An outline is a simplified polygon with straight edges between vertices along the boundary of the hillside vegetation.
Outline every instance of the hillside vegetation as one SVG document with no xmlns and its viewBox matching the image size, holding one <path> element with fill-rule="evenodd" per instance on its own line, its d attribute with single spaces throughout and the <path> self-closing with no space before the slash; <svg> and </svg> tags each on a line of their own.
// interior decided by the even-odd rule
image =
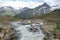
<svg viewBox="0 0 60 40">
<path fill-rule="evenodd" d="M 45 15 L 35 17 L 35 18 L 39 18 L 44 20 L 50 22 L 60 23 L 60 9 L 56 10 L 54 10 L 54 11 L 47 14 L 43 14 Z"/>
<path fill-rule="evenodd" d="M 54 11 L 47 14 L 43 14 L 45 15 L 34 17 L 37 18 L 41 19 L 47 22 L 55 23 L 56 25 L 56 26 L 53 32 L 55 38 L 60 38 L 60 9 L 56 9 L 58 10 L 54 10 Z"/>
<path fill-rule="evenodd" d="M 60 30 L 60 9 L 56 10 L 54 10 L 54 11 L 47 14 L 45 14 L 40 17 L 37 17 L 42 19 L 49 22 L 53 22 L 57 24 L 56 29 Z"/>
<path fill-rule="evenodd" d="M 17 21 L 22 19 L 18 18 L 7 16 L 9 17 L 5 16 L 1 16 L 0 14 L 0 23 L 6 23 L 4 24 L 8 23 L 7 24 L 11 22 L 12 21 Z"/>
<path fill-rule="evenodd" d="M 1 12 L 0 10 L 0 15 L 5 16 L 15 16 L 15 13 L 13 11 L 7 10 L 2 10 Z"/>
</svg>

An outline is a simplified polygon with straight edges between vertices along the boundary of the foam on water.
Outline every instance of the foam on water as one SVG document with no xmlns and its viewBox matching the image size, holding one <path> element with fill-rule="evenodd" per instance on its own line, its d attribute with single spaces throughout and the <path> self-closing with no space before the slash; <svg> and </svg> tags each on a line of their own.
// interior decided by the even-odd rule
<svg viewBox="0 0 60 40">
<path fill-rule="evenodd" d="M 18 22 L 13 22 L 11 23 L 13 25 L 16 27 L 16 30 L 19 30 L 19 32 L 18 33 L 21 33 L 19 34 L 20 37 L 19 40 L 43 40 L 44 37 L 44 35 L 41 29 L 38 27 L 34 26 L 34 28 L 31 27 L 31 25 L 21 25 L 21 24 L 18 24 Z M 29 28 L 32 28 L 32 29 L 36 28 L 38 31 L 35 32 L 32 32 L 32 30 L 31 31 L 29 31 Z M 21 35 L 20 35 L 21 34 Z"/>
</svg>

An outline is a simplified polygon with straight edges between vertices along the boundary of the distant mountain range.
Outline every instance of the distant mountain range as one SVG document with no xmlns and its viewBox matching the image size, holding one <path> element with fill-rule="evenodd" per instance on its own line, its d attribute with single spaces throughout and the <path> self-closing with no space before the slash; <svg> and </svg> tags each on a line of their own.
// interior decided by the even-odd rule
<svg viewBox="0 0 60 40">
<path fill-rule="evenodd" d="M 0 7 L 0 15 L 5 16 L 14 16 L 19 13 L 19 10 L 17 10 L 10 6 L 3 6 L 5 7 Z"/>
<path fill-rule="evenodd" d="M 47 4 L 45 3 L 33 9 L 26 8 L 22 9 L 25 11 L 22 12 L 17 15 L 16 16 L 16 17 L 21 18 L 31 18 L 35 16 L 39 16 L 43 14 L 49 13 L 51 10 L 50 11 L 51 7 Z M 23 9 L 25 9 L 27 10 L 25 10 Z"/>
<path fill-rule="evenodd" d="M 25 7 L 23 8 L 18 10 L 13 8 L 14 7 L 9 6 L 1 7 L 0 10 L 0 15 L 6 16 L 10 16 L 14 17 L 14 16 L 18 18 L 32 18 L 36 16 L 40 16 L 47 13 L 51 12 L 51 6 L 50 6 L 46 3 L 41 4 L 43 5 L 39 5 L 39 6 L 32 9 L 28 8 L 29 7 Z"/>
</svg>

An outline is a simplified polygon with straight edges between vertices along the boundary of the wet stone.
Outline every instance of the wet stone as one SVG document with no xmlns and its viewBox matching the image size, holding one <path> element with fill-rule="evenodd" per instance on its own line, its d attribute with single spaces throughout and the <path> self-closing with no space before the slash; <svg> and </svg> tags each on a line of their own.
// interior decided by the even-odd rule
<svg viewBox="0 0 60 40">
<path fill-rule="evenodd" d="M 0 37 L 1 39 L 4 35 L 4 34 L 0 32 Z"/>
<path fill-rule="evenodd" d="M 30 30 L 28 31 L 33 32 L 38 32 L 39 31 L 38 28 L 35 28 L 33 27 L 28 29 Z"/>
</svg>

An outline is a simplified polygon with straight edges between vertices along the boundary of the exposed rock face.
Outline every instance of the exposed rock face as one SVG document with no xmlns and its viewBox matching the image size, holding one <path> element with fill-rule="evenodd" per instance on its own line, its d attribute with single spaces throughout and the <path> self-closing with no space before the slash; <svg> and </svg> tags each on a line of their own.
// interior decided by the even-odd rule
<svg viewBox="0 0 60 40">
<path fill-rule="evenodd" d="M 19 14 L 15 16 L 17 16 L 19 18 L 31 18 L 35 16 L 39 16 L 43 14 L 49 13 L 51 10 L 50 11 L 51 7 L 47 4 L 45 3 L 33 9 L 27 9 Z M 25 9 L 25 8 L 24 7 L 24 9 Z"/>
<path fill-rule="evenodd" d="M 34 9 L 33 14 L 34 14 L 38 16 L 42 15 L 43 14 L 49 13 L 51 8 L 47 3 L 46 3 L 42 4 L 42 5 L 35 8 Z"/>
<path fill-rule="evenodd" d="M 0 24 L 0 40 L 17 40 L 17 35 L 16 37 L 17 31 L 13 28 L 12 27 L 10 24 Z M 16 33 L 16 34 L 15 35 L 15 33 Z"/>
</svg>

